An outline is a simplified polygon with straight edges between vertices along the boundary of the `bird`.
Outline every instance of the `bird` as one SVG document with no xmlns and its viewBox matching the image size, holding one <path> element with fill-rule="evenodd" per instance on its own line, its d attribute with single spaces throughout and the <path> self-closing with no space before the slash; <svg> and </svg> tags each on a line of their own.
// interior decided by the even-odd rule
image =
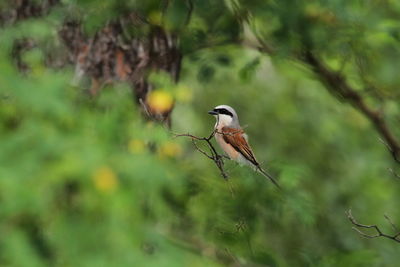
<svg viewBox="0 0 400 267">
<path fill-rule="evenodd" d="M 219 105 L 207 112 L 216 118 L 216 123 L 214 127 L 215 138 L 220 147 L 227 155 L 230 159 L 242 165 L 247 165 L 251 167 L 256 171 L 260 172 L 264 176 L 269 179 L 279 188 L 280 187 L 276 180 L 269 174 L 263 170 L 256 158 L 249 144 L 247 135 L 241 127 L 240 125 L 238 116 L 235 110 L 231 107 L 227 105 Z"/>
</svg>

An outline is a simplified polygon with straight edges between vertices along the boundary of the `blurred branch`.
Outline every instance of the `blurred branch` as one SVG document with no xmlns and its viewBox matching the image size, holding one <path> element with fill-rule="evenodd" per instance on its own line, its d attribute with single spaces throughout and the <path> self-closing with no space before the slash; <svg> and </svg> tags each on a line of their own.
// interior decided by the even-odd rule
<svg viewBox="0 0 400 267">
<path fill-rule="evenodd" d="M 208 158 L 214 161 L 214 162 L 220 171 L 221 175 L 224 179 L 225 179 L 229 178 L 226 172 L 223 167 L 224 167 L 224 163 L 223 160 L 224 156 L 219 154 L 218 153 L 215 148 L 211 142 L 211 140 L 214 136 L 216 132 L 216 130 L 215 130 L 207 137 L 199 137 L 189 134 L 176 134 L 173 136 L 178 137 L 190 137 L 196 149 L 197 150 Z M 210 150 L 211 154 L 209 154 L 203 150 L 197 145 L 196 141 L 202 141 L 206 142 Z"/>
<path fill-rule="evenodd" d="M 349 210 L 346 214 L 348 218 L 353 225 L 352 229 L 359 233 L 362 236 L 366 238 L 373 238 L 384 237 L 395 241 L 400 243 L 400 231 L 393 235 L 390 235 L 383 233 L 377 225 L 368 225 L 362 224 L 356 221 L 351 212 L 351 208 Z M 368 234 L 360 230 L 360 228 L 363 229 L 372 229 L 377 233 L 375 234 Z M 388 221 L 393 229 L 393 230 L 398 231 L 396 226 L 395 226 L 387 215 L 385 215 L 385 217 Z"/>
<path fill-rule="evenodd" d="M 331 70 L 317 57 L 310 51 L 306 50 L 303 57 L 300 58 L 303 62 L 310 66 L 319 79 L 323 82 L 328 90 L 334 95 L 346 101 L 363 114 L 372 124 L 381 136 L 396 162 L 400 164 L 400 144 L 392 132 L 384 118 L 382 113 L 373 109 L 369 106 L 366 103 L 362 96 L 346 82 L 345 78 L 340 74 Z"/>
<path fill-rule="evenodd" d="M 193 237 L 189 237 L 178 232 L 179 233 L 175 233 L 178 238 L 172 238 L 168 235 L 165 235 L 165 239 L 169 242 L 175 246 L 186 250 L 202 257 L 207 257 L 215 260 L 224 265 L 222 266 L 228 266 L 237 267 L 242 266 L 238 257 L 233 254 L 228 248 L 222 249 L 209 243 L 205 243 L 205 242 L 199 239 Z M 246 258 L 246 266 L 258 266 L 256 263 Z"/>
<path fill-rule="evenodd" d="M 190 20 L 191 19 L 194 7 L 194 5 L 192 1 L 193 0 L 187 0 L 186 2 L 188 9 L 188 11 L 186 19 L 186 24 L 189 24 Z"/>
<path fill-rule="evenodd" d="M 229 249 L 230 248 L 225 248 L 226 253 L 232 260 L 232 266 L 243 266 L 235 255 L 233 254 L 232 253 Z"/>
<path fill-rule="evenodd" d="M 392 168 L 388 168 L 389 172 L 391 172 L 394 177 L 398 179 L 400 179 L 400 174 L 396 173 Z"/>
<path fill-rule="evenodd" d="M 384 216 L 385 218 L 391 226 L 393 230 L 394 231 L 398 232 L 399 231 L 397 227 L 392 221 L 389 216 L 385 214 Z"/>
<path fill-rule="evenodd" d="M 348 84 L 345 78 L 341 74 L 330 69 L 313 53 L 308 49 L 306 48 L 302 55 L 295 55 L 296 59 L 308 65 L 317 77 L 334 96 L 349 103 L 366 117 L 370 121 L 382 138 L 382 142 L 386 145 L 392 156 L 397 163 L 400 163 L 400 143 L 389 127 L 381 111 L 379 110 L 375 110 L 367 104 L 359 92 Z M 257 36 L 258 43 L 257 48 L 260 52 L 272 55 L 276 54 L 276 50 L 269 46 L 261 37 Z"/>
</svg>

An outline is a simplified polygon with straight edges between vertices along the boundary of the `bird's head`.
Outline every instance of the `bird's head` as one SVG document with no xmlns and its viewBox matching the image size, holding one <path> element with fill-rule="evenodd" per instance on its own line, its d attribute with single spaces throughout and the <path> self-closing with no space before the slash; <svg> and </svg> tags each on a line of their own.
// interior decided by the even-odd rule
<svg viewBox="0 0 400 267">
<path fill-rule="evenodd" d="M 217 125 L 227 126 L 234 127 L 239 127 L 239 122 L 238 117 L 234 109 L 231 107 L 227 105 L 219 105 L 214 108 L 214 109 L 209 111 L 208 113 L 213 116 L 216 117 L 217 123 Z"/>
</svg>

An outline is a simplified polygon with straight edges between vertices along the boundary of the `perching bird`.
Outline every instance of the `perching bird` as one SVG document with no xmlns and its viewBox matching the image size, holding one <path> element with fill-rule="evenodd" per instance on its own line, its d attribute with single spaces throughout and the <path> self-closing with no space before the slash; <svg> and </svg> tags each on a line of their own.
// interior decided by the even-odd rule
<svg viewBox="0 0 400 267">
<path fill-rule="evenodd" d="M 222 150 L 227 154 L 230 159 L 235 161 L 242 165 L 248 165 L 252 167 L 257 171 L 261 172 L 264 176 L 268 178 L 278 187 L 280 187 L 273 177 L 264 171 L 256 159 L 252 150 L 248 142 L 248 138 L 247 136 L 240 126 L 238 117 L 234 109 L 227 105 L 219 105 L 207 113 L 216 116 L 215 133 L 215 137 Z"/>
</svg>

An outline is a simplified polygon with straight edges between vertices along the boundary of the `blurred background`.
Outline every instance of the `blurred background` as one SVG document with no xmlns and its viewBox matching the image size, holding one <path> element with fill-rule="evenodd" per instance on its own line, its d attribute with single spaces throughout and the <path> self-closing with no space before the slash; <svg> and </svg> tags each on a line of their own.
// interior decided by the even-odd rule
<svg viewBox="0 0 400 267">
<path fill-rule="evenodd" d="M 7 0 L 0 3 L 0 266 L 399 266 L 400 244 L 385 238 L 366 239 L 355 232 L 345 213 L 351 208 L 354 216 L 360 223 L 377 224 L 383 232 L 393 235 L 397 232 L 383 216 L 388 215 L 400 228 L 399 189 L 399 138 L 400 1 L 248 0 L 146 0 L 107 1 L 81 0 Z M 190 133 L 203 138 L 211 133 L 215 119 L 206 112 L 219 104 L 228 104 L 236 109 L 259 161 L 279 182 L 284 189 L 281 193 L 268 181 L 248 168 L 226 161 L 225 167 L 230 179 L 224 180 L 214 162 L 198 152 L 188 137 L 173 137 L 177 133 Z M 393 139 L 383 132 L 384 127 Z"/>
</svg>

